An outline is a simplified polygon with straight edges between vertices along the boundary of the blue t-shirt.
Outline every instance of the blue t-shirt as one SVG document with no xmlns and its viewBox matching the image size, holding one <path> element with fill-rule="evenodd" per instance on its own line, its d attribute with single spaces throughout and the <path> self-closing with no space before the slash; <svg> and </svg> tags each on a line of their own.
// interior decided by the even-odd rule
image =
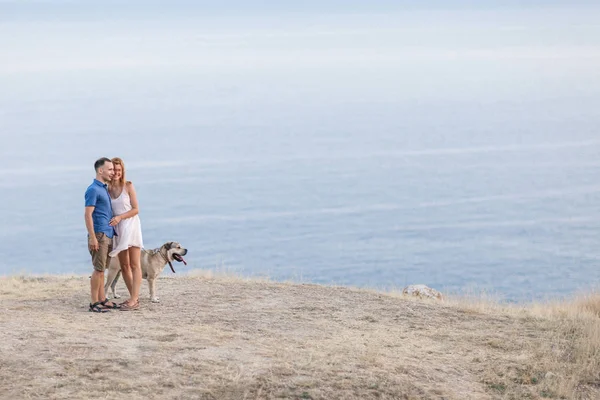
<svg viewBox="0 0 600 400">
<path fill-rule="evenodd" d="M 109 223 L 113 216 L 110 196 L 108 190 L 108 186 L 94 178 L 93 183 L 88 187 L 85 193 L 85 207 L 94 206 L 95 208 L 92 214 L 95 233 L 105 233 L 107 237 L 112 238 L 115 233 L 114 227 L 110 227 Z"/>
</svg>

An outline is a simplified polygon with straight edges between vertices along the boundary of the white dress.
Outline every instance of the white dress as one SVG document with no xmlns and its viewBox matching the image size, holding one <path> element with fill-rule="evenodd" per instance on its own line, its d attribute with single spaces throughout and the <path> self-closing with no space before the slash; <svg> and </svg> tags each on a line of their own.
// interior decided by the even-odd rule
<svg viewBox="0 0 600 400">
<path fill-rule="evenodd" d="M 138 214 L 133 217 L 121 220 L 115 227 L 116 234 L 113 238 L 113 250 L 109 255 L 112 257 L 116 256 L 120 251 L 126 250 L 130 247 L 136 247 L 143 248 L 143 244 L 141 228 L 141 224 Z M 130 197 L 124 187 L 119 197 L 114 200 L 111 196 L 111 202 L 113 213 L 113 215 L 118 216 L 124 214 L 132 209 Z"/>
</svg>

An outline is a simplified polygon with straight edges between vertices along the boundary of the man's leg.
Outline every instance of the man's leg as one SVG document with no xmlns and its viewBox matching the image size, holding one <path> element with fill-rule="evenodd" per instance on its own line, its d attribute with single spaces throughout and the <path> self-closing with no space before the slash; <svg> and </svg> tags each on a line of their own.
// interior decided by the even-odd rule
<svg viewBox="0 0 600 400">
<path fill-rule="evenodd" d="M 99 301 L 104 300 L 103 294 L 104 292 L 103 288 L 104 284 L 104 271 L 99 271 L 95 269 L 92 274 L 91 279 L 91 303 L 93 304 Z"/>
<path fill-rule="evenodd" d="M 97 233 L 96 236 L 98 240 L 99 248 L 98 250 L 90 252 L 92 256 L 92 261 L 94 268 L 90 281 L 91 289 L 91 305 L 105 300 L 104 291 L 104 272 L 107 266 L 106 261 L 108 255 L 109 239 L 103 233 Z M 106 308 L 103 306 L 98 306 L 98 308 Z"/>
<path fill-rule="evenodd" d="M 102 283 L 98 289 L 98 297 L 99 301 L 103 301 L 107 299 L 105 294 L 104 285 L 104 278 L 105 280 L 104 270 L 101 274 L 101 281 Z"/>
<path fill-rule="evenodd" d="M 112 238 L 107 238 L 109 237 L 104 236 L 105 241 L 100 246 L 104 245 L 105 253 L 103 252 L 104 269 L 109 268 L 111 262 L 111 258 L 109 254 L 111 253 L 113 248 L 112 244 L 113 242 Z M 111 301 L 109 302 L 106 296 L 105 290 L 104 277 L 102 280 L 102 285 L 98 293 L 99 299 L 105 301 L 104 306 L 108 308 L 120 308 L 115 302 Z"/>
<path fill-rule="evenodd" d="M 134 304 L 139 301 L 139 297 L 140 293 L 142 277 L 141 264 L 141 249 L 138 247 L 129 247 L 129 257 L 131 269 L 132 277 L 132 283 L 131 300 Z"/>
</svg>

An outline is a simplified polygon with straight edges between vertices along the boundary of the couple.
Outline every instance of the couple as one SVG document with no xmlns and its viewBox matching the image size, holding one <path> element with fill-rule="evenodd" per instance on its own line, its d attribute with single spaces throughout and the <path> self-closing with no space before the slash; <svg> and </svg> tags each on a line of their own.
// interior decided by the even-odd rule
<svg viewBox="0 0 600 400">
<path fill-rule="evenodd" d="M 91 278 L 91 301 L 88 311 L 102 313 L 114 309 L 129 311 L 139 309 L 139 296 L 142 278 L 141 263 L 141 250 L 143 246 L 141 228 L 137 198 L 133 184 L 125 179 L 125 167 L 123 161 L 119 158 L 101 158 L 94 163 L 96 177 L 85 193 L 85 222 L 88 233 L 88 245 L 94 269 Z M 110 261 L 113 256 L 118 256 L 121 267 L 123 277 L 130 295 L 129 299 L 120 304 L 107 300 L 104 290 L 104 271 L 109 267 Z"/>
</svg>

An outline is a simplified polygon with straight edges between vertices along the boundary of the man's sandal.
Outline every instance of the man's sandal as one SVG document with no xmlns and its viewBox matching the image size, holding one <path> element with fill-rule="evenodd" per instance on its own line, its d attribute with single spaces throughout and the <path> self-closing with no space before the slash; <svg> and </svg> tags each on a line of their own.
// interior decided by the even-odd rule
<svg viewBox="0 0 600 400">
<path fill-rule="evenodd" d="M 107 299 L 104 300 L 99 303 L 106 308 L 111 309 L 120 309 L 121 307 L 121 305 L 115 303 Z M 110 302 L 112 304 L 106 304 Z"/>
<path fill-rule="evenodd" d="M 109 310 L 100 306 L 104 305 L 101 303 L 103 302 L 97 302 L 95 303 L 90 303 L 89 306 L 89 312 L 104 313 L 111 311 Z"/>
</svg>

